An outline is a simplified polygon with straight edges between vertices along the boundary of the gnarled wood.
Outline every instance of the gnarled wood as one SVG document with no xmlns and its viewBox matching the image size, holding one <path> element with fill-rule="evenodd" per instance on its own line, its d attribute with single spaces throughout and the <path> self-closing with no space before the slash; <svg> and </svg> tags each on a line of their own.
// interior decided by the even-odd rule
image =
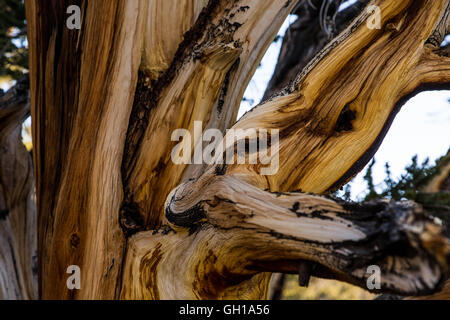
<svg viewBox="0 0 450 320">
<path fill-rule="evenodd" d="M 322 49 L 332 40 L 327 32 L 323 29 L 323 25 L 320 14 L 323 7 L 330 3 L 324 0 L 315 4 L 305 1 L 300 1 L 293 12 L 298 17 L 296 21 L 289 26 L 285 33 L 275 69 L 273 74 L 264 93 L 263 100 L 265 100 L 287 86 L 292 79 L 311 61 L 318 52 Z M 325 20 L 331 22 L 331 29 L 334 35 L 337 35 L 345 29 L 361 12 L 370 0 L 359 0 L 345 9 L 337 12 L 338 3 L 333 7 L 331 12 L 326 15 Z M 270 298 L 276 300 L 281 298 L 286 276 L 282 274 L 274 274 L 270 288 Z"/>
<path fill-rule="evenodd" d="M 280 170 L 273 175 L 261 176 L 261 165 L 220 164 L 206 172 L 197 180 L 168 197 L 166 216 L 175 233 L 137 235 L 130 245 L 125 270 L 126 277 L 132 278 L 122 288 L 122 298 L 207 298 L 262 297 L 266 292 L 259 287 L 250 288 L 248 283 L 256 278 L 267 287 L 269 277 L 264 272 L 283 271 L 296 272 L 301 260 L 313 261 L 320 264 L 318 274 L 347 281 L 361 286 L 365 285 L 363 268 L 326 250 L 327 243 L 346 243 L 341 248 L 354 259 L 363 263 L 378 263 L 386 276 L 382 290 L 413 294 L 424 294 L 443 281 L 447 268 L 447 240 L 437 224 L 419 222 L 424 243 L 414 241 L 415 236 L 406 236 L 401 244 L 412 255 L 402 256 L 404 251 L 387 250 L 400 238 L 388 238 L 377 260 L 375 251 L 370 251 L 367 258 L 357 243 L 361 241 L 367 245 L 367 240 L 377 233 L 350 220 L 352 215 L 339 215 L 340 224 L 327 214 L 325 219 L 308 217 L 308 226 L 277 214 L 277 202 L 267 194 L 257 196 L 264 189 L 274 192 L 297 190 L 323 192 L 342 184 L 360 169 L 377 148 L 399 107 L 406 97 L 426 86 L 449 83 L 450 77 L 444 62 L 429 69 L 425 67 L 431 60 L 429 42 L 441 24 L 447 23 L 448 1 L 431 2 L 407 1 L 402 2 L 376 1 L 383 14 L 383 24 L 380 30 L 365 27 L 369 14 L 364 12 L 338 37 L 316 56 L 291 85 L 280 94 L 258 106 L 234 125 L 232 129 L 280 129 Z M 404 214 L 407 210 L 421 212 L 406 205 L 398 216 L 392 214 L 390 226 L 413 224 L 405 229 L 415 230 L 413 214 Z M 176 292 L 171 286 L 177 269 L 167 270 L 176 261 L 184 261 L 184 275 Z M 211 278 L 211 273 L 233 286 L 215 287 L 213 291 L 204 290 Z M 284 257 L 282 248 L 289 247 L 290 237 L 306 240 Z M 218 174 L 237 178 L 215 187 L 213 175 Z M 368 225 L 379 224 L 382 216 L 370 215 L 371 210 L 366 208 L 370 217 Z M 229 257 L 232 265 L 221 266 L 218 256 Z M 234 147 L 237 143 L 226 137 L 225 149 Z M 430 254 L 431 243 L 440 243 L 437 250 Z M 300 206 L 300 200 L 281 207 L 286 211 L 296 203 Z M 174 211 L 171 200 L 183 204 Z M 232 242 L 234 229 L 240 230 L 236 233 L 237 245 Z M 199 265 L 205 255 L 213 259 Z M 244 220 L 247 215 L 252 222 L 247 227 Z M 262 259 L 254 267 L 252 259 Z M 376 251 L 379 245 L 368 245 Z M 251 159 L 256 153 L 246 152 Z M 247 245 L 241 240 L 245 233 Z M 248 139 L 243 133 L 238 139 Z M 281 262 L 288 259 L 287 268 Z M 227 188 L 233 190 L 223 195 Z M 330 212 L 321 208 L 319 212 Z M 384 212 L 383 208 L 374 211 Z"/>
<path fill-rule="evenodd" d="M 325 6 L 328 1 L 319 1 L 315 7 L 309 1 L 300 1 L 293 12 L 298 16 L 297 20 L 289 26 L 285 33 L 275 70 L 263 96 L 263 100 L 265 100 L 287 86 L 291 80 L 295 78 L 302 70 L 314 57 L 323 48 L 332 40 L 329 36 L 326 31 L 322 29 L 322 23 L 320 13 L 322 6 Z M 344 30 L 361 12 L 369 2 L 369 0 L 359 0 L 344 10 L 337 12 L 333 12 L 325 19 L 330 20 L 335 16 L 334 20 L 333 31 L 335 37 Z"/>
<path fill-rule="evenodd" d="M 280 169 L 275 175 L 255 177 L 259 174 L 258 166 L 229 165 L 226 172 L 250 179 L 257 179 L 258 186 L 275 191 L 301 190 L 318 193 L 335 188 L 349 180 L 366 164 L 380 144 L 395 115 L 406 98 L 422 89 L 448 86 L 450 74 L 446 57 L 441 57 L 439 66 L 430 54 L 428 38 L 434 36 L 436 28 L 448 21 L 449 2 L 445 1 L 425 2 L 406 1 L 395 3 L 381 1 L 374 3 L 379 5 L 383 16 L 381 29 L 370 29 L 365 25 L 368 15 L 365 11 L 339 36 L 317 55 L 290 86 L 281 94 L 263 103 L 245 115 L 233 128 L 243 130 L 251 128 L 280 129 Z"/>
<path fill-rule="evenodd" d="M 426 210 L 411 202 L 356 205 L 293 191 L 298 190 L 320 193 L 338 187 L 358 171 L 376 150 L 400 105 L 410 95 L 426 87 L 441 87 L 449 84 L 448 59 L 438 44 L 447 30 L 449 6 L 448 0 L 377 0 L 370 3 L 381 7 L 382 29 L 369 29 L 365 24 L 370 15 L 365 11 L 311 61 L 288 87 L 254 109 L 232 126 L 246 85 L 279 27 L 298 1 L 236 0 L 189 1 L 173 5 L 176 11 L 167 24 L 176 28 L 173 37 L 164 37 L 165 29 L 151 23 L 162 20 L 172 6 L 164 1 L 77 1 L 83 12 L 81 31 L 65 29 L 65 11 L 69 1 L 51 3 L 28 0 L 26 4 L 29 31 L 34 152 L 39 220 L 40 289 L 42 298 L 265 298 L 271 272 L 297 272 L 301 265 L 302 279 L 306 283 L 310 275 L 335 278 L 364 286 L 367 264 L 379 264 L 385 274 L 382 283 L 382 291 L 409 294 L 425 294 L 437 289 L 448 270 L 448 240 L 439 224 L 426 218 Z M 279 154 L 271 144 L 271 157 L 279 156 L 279 170 L 272 175 L 261 175 L 261 164 L 176 165 L 169 159 L 175 142 L 168 142 L 174 129 L 187 128 L 192 134 L 194 120 L 203 120 L 203 129 L 280 129 Z M 66 268 L 73 264 L 80 265 L 82 273 L 82 288 L 76 292 L 66 288 Z M 182 8 L 189 8 L 184 21 L 178 21 Z M 234 151 L 237 142 L 224 145 Z M 247 152 L 248 158 L 256 158 L 256 153 Z M 240 142 L 250 139 L 241 134 Z"/>
<path fill-rule="evenodd" d="M 177 143 L 169 141 L 173 131 L 178 128 L 186 128 L 193 134 L 194 121 L 202 121 L 204 128 L 215 128 L 223 131 L 231 126 L 235 119 L 245 88 L 265 51 L 270 44 L 283 21 L 295 4 L 295 1 L 274 1 L 241 0 L 237 1 L 211 1 L 203 10 L 196 22 L 185 36 L 177 51 L 175 60 L 165 73 L 154 84 L 147 86 L 145 77 L 140 79 L 142 85 L 138 85 L 130 125 L 128 130 L 123 167 L 124 184 L 126 193 L 121 215 L 125 216 L 124 220 L 137 220 L 131 217 L 137 215 L 142 222 L 140 228 L 157 228 L 161 222 L 165 198 L 168 192 L 184 180 L 202 173 L 204 166 L 198 165 L 176 165 L 170 160 L 171 151 Z M 153 31 L 163 33 L 164 29 Z M 199 143 L 194 141 L 192 148 Z"/>
<path fill-rule="evenodd" d="M 21 138 L 22 123 L 31 111 L 28 98 L 29 82 L 28 77 L 25 76 L 5 94 L 0 96 L 0 144 L 1 148 L 0 157 L 0 299 L 37 299 L 37 248 L 36 225 L 36 215 L 34 197 L 33 174 L 31 156 L 23 144 Z"/>
<path fill-rule="evenodd" d="M 168 225 L 162 233 L 145 232 L 133 237 L 124 272 L 129 281 L 125 282 L 122 292 L 123 298 L 144 299 L 157 297 L 163 299 L 211 299 L 239 297 L 244 298 L 258 298 L 263 292 L 259 286 L 254 288 L 248 287 L 254 277 L 267 284 L 266 274 L 261 272 L 282 271 L 286 273 L 297 273 L 304 260 L 312 262 L 314 267 L 303 277 L 316 276 L 338 279 L 366 288 L 367 266 L 376 265 L 382 270 L 381 291 L 408 294 L 423 294 L 434 290 L 445 278 L 450 258 L 450 248 L 441 228 L 428 218 L 421 207 L 409 201 L 396 203 L 383 201 L 360 204 L 346 203 L 318 196 L 299 193 L 271 193 L 257 188 L 231 176 L 214 176 L 184 183 L 169 195 L 165 215 Z M 170 284 L 177 285 L 176 291 Z"/>
</svg>

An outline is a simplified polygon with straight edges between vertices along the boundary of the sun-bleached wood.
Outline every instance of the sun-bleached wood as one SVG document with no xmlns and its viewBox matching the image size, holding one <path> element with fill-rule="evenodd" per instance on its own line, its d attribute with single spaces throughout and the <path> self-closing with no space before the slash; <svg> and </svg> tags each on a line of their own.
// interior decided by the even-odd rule
<svg viewBox="0 0 450 320">
<path fill-rule="evenodd" d="M 209 181 L 207 177 L 218 171 L 225 175 L 231 175 L 248 184 L 248 188 L 240 190 L 254 198 L 257 191 L 249 185 L 274 192 L 297 190 L 320 192 L 332 189 L 346 181 L 359 171 L 377 148 L 396 113 L 406 97 L 424 88 L 448 83 L 450 79 L 445 55 L 436 59 L 431 39 L 436 36 L 436 30 L 448 21 L 448 5 L 447 1 L 429 2 L 406 1 L 402 2 L 379 1 L 384 23 L 380 29 L 370 29 L 366 25 L 369 14 L 364 12 L 339 36 L 317 55 L 289 87 L 276 96 L 258 106 L 234 125 L 233 129 L 249 129 L 253 128 L 280 129 L 280 170 L 273 176 L 260 176 L 260 165 L 218 165 L 216 169 L 207 171 L 200 179 Z M 210 238 L 219 231 L 206 228 L 206 240 L 198 236 L 201 231 L 192 230 L 190 225 L 189 230 L 195 237 L 195 242 L 184 247 L 176 241 L 166 247 L 161 240 L 142 240 L 150 248 L 148 255 L 140 244 L 130 243 L 125 274 L 133 278 L 134 286 L 127 281 L 122 292 L 122 297 L 141 298 L 198 298 L 263 297 L 266 292 L 258 287 L 253 290 L 248 286 L 249 273 L 228 268 L 220 273 L 215 267 L 213 272 L 230 279 L 244 275 L 248 277 L 242 284 L 213 293 L 198 292 L 207 285 L 207 280 L 194 285 L 191 280 L 205 275 L 194 274 L 192 270 L 185 270 L 186 277 L 179 280 L 178 285 L 184 288 L 177 291 L 168 284 L 175 281 L 174 274 L 180 275 L 176 270 L 169 270 L 164 263 L 173 254 L 182 262 L 184 253 L 189 261 L 202 261 L 201 255 L 207 255 L 203 240 L 213 246 Z M 443 263 L 436 270 L 434 266 L 425 267 L 426 254 L 402 265 L 405 269 L 411 262 L 420 271 L 410 277 L 402 267 L 395 272 L 403 272 L 408 280 L 403 282 L 398 279 L 389 283 L 393 292 L 417 294 L 428 291 L 412 285 L 421 273 L 434 276 L 423 281 L 430 284 L 431 278 L 440 282 L 447 267 L 447 242 L 441 233 L 437 232 L 428 240 L 441 242 L 443 250 L 434 257 Z M 355 241 L 359 237 L 351 230 L 330 230 L 325 235 L 338 238 L 319 239 L 325 241 Z M 273 252 L 265 256 L 273 265 L 259 271 L 281 271 L 281 264 L 274 264 L 277 254 Z M 271 219 L 269 214 L 260 219 L 266 228 L 275 231 L 278 219 Z M 165 239 L 183 237 L 183 232 L 172 225 L 175 235 L 163 228 L 168 234 Z M 152 281 L 143 289 L 142 277 L 151 268 Z M 157 255 L 158 259 L 152 261 L 151 267 L 130 260 L 150 259 Z M 326 228 L 320 219 L 312 219 L 310 228 Z M 219 207 L 222 201 L 227 204 L 228 198 L 205 199 Z M 220 211 L 224 216 L 230 211 L 242 214 L 242 207 L 238 205 L 232 209 Z M 194 214 L 198 208 L 193 205 L 185 208 L 184 214 Z M 256 273 L 259 281 L 267 285 L 269 276 Z M 305 257 L 299 248 L 297 259 L 314 260 L 313 255 Z M 193 184 L 190 190 L 196 190 L 195 194 L 201 194 L 201 188 Z M 240 229 L 242 221 L 236 223 L 230 223 Z M 216 247 L 223 249 L 225 243 L 219 242 Z M 250 199 L 246 198 L 242 206 L 249 205 Z M 224 228 L 230 236 L 232 226 Z M 158 254 L 152 251 L 161 244 Z M 205 219 L 209 222 L 210 216 L 208 210 Z M 184 233 L 186 244 L 191 240 Z M 132 256 L 137 251 L 144 255 Z M 428 68 L 434 59 L 432 71 Z M 259 243 L 253 237 L 251 243 Z M 439 269 L 437 278 L 433 273 Z M 128 269 L 132 265 L 139 269 Z M 339 268 L 327 266 L 335 271 Z M 141 233 L 136 239 L 143 239 Z M 358 275 L 363 278 L 362 269 Z M 409 34 L 417 34 L 413 39 Z M 152 239 L 150 231 L 147 236 Z M 342 272 L 348 275 L 351 271 Z"/>
<path fill-rule="evenodd" d="M 436 36 L 435 30 L 443 24 L 448 24 L 448 13 L 450 4 L 446 1 L 425 2 L 405 1 L 399 2 L 379 1 L 383 24 L 380 29 L 370 29 L 365 25 L 369 15 L 365 11 L 339 36 L 320 52 L 284 92 L 247 113 L 233 128 L 238 129 L 257 128 L 280 129 L 280 169 L 277 174 L 265 177 L 259 176 L 258 186 L 275 191 L 300 190 L 319 193 L 332 189 L 353 177 L 371 157 L 378 147 L 397 112 L 406 98 L 425 88 L 434 88 L 447 85 L 450 80 L 449 58 L 431 52 L 439 49 L 432 46 L 428 39 Z M 235 165 L 228 168 L 227 172 L 254 179 L 259 172 L 257 166 L 243 166 Z"/>
<path fill-rule="evenodd" d="M 148 3 L 148 10 L 145 27 L 143 51 L 141 68 L 149 78 L 150 81 L 158 79 L 161 74 L 168 69 L 173 59 L 179 44 L 182 41 L 184 33 L 188 31 L 195 22 L 202 9 L 207 5 L 208 0 L 178 1 L 155 0 Z"/>
<path fill-rule="evenodd" d="M 127 216 L 127 211 L 139 211 L 143 224 L 142 228 L 155 228 L 159 226 L 163 211 L 163 204 L 168 193 L 183 180 L 200 174 L 204 166 L 192 165 L 188 168 L 184 165 L 175 165 L 170 158 L 171 151 L 176 143 L 169 141 L 172 132 L 178 128 L 186 128 L 192 133 L 194 121 L 203 121 L 204 129 L 215 128 L 223 131 L 231 126 L 235 120 L 245 88 L 263 55 L 287 15 L 295 4 L 295 1 L 277 1 L 242 0 L 238 1 L 211 1 L 200 15 L 197 21 L 178 48 L 175 60 L 166 73 L 153 84 L 144 75 L 141 80 L 144 85 L 138 87 L 133 110 L 133 114 L 128 132 L 123 169 L 126 194 L 123 213 Z M 152 31 L 162 33 L 159 37 L 165 37 L 165 28 Z M 194 141 L 193 147 L 200 141 Z"/>
<path fill-rule="evenodd" d="M 123 275 L 129 280 L 123 283 L 122 297 L 128 299 L 224 299 L 237 298 L 254 299 L 264 297 L 268 278 L 267 272 L 278 271 L 297 273 L 304 260 L 312 264 L 312 272 L 305 277 L 313 275 L 341 280 L 366 288 L 367 266 L 376 265 L 382 270 L 381 291 L 408 294 L 423 294 L 431 291 L 445 279 L 450 248 L 441 228 L 426 217 L 423 208 L 409 201 L 396 203 L 384 201 L 371 202 L 360 205 L 302 193 L 272 193 L 262 190 L 231 176 L 206 175 L 199 179 L 183 184 L 169 195 L 166 207 L 167 226 L 158 232 L 142 232 L 131 238 Z"/>
<path fill-rule="evenodd" d="M 31 111 L 28 98 L 29 82 L 28 77 L 26 76 L 3 95 L 0 95 L 0 217 L 0 300 L 37 299 L 37 254 L 36 215 L 33 182 L 33 172 L 31 156 L 23 144 L 21 138 L 22 123 Z"/>
</svg>

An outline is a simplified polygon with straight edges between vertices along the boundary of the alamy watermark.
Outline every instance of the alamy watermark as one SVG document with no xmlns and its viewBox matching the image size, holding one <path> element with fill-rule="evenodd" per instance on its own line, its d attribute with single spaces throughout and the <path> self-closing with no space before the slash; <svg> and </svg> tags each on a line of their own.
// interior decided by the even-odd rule
<svg viewBox="0 0 450 320">
<path fill-rule="evenodd" d="M 77 289 L 77 290 L 81 289 L 81 271 L 79 266 L 75 265 L 71 265 L 67 268 L 66 273 L 71 274 L 68 278 L 66 282 L 67 288 L 70 290 Z"/>
<path fill-rule="evenodd" d="M 217 129 L 208 129 L 202 132 L 202 121 L 194 121 L 193 138 L 189 130 L 183 129 L 176 129 L 171 136 L 171 141 L 181 141 L 172 149 L 171 156 L 172 161 L 176 164 L 240 164 L 261 164 L 260 173 L 263 175 L 272 175 L 277 173 L 279 168 L 279 129 L 258 129 L 254 128 L 246 129 L 227 129 L 224 137 L 221 131 Z M 191 155 L 193 146 L 195 146 L 193 157 Z M 205 147 L 204 142 L 210 142 Z"/>
<path fill-rule="evenodd" d="M 69 30 L 77 29 L 81 29 L 81 10 L 79 6 L 75 5 L 71 5 L 67 7 L 66 13 L 71 15 L 67 18 L 66 23 L 66 25 Z"/>
<path fill-rule="evenodd" d="M 366 273 L 371 275 L 367 278 L 366 283 L 366 285 L 369 290 L 372 290 L 377 289 L 377 290 L 381 289 L 381 270 L 379 266 L 375 265 L 371 265 L 367 267 Z"/>
<path fill-rule="evenodd" d="M 81 29 L 81 10 L 79 6 L 75 5 L 71 5 L 66 8 L 66 13 L 70 15 L 66 21 L 66 25 L 69 30 L 77 29 L 77 30 Z M 379 6 L 371 5 L 366 8 L 366 13 L 371 15 L 367 20 L 366 26 L 370 29 L 381 29 L 381 10 Z"/>
<path fill-rule="evenodd" d="M 366 10 L 367 14 L 370 14 L 370 16 L 367 20 L 366 26 L 370 29 L 381 29 L 381 10 L 379 6 L 373 5 L 369 5 Z"/>
</svg>

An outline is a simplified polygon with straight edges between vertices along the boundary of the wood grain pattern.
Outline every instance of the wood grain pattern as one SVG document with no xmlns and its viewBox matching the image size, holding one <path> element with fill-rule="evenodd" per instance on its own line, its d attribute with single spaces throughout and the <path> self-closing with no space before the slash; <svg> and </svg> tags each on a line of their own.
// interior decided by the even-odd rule
<svg viewBox="0 0 450 320">
<path fill-rule="evenodd" d="M 304 252 L 308 246 L 302 243 L 291 256 L 281 257 L 290 237 L 333 243 L 365 241 L 364 232 L 350 223 L 336 223 L 315 217 L 309 217 L 311 224 L 299 225 L 285 217 L 277 218 L 276 201 L 266 194 L 260 198 L 256 195 L 263 190 L 278 192 L 298 190 L 321 193 L 342 184 L 363 167 L 376 150 L 400 106 L 408 96 L 426 87 L 449 85 L 448 63 L 445 56 L 436 57 L 431 72 L 430 61 L 434 61 L 436 47 L 430 47 L 430 39 L 436 35 L 435 31 L 447 22 L 448 2 L 412 1 L 398 2 L 376 1 L 383 13 L 382 29 L 368 29 L 365 22 L 370 17 L 365 11 L 339 36 L 320 52 L 286 89 L 276 96 L 256 107 L 233 126 L 233 130 L 255 128 L 280 129 L 280 170 L 273 176 L 260 176 L 260 165 L 219 165 L 205 172 L 187 188 L 183 187 L 177 203 L 188 203 L 178 210 L 181 217 L 175 224 L 167 215 L 173 193 L 166 199 L 166 217 L 171 223 L 165 240 L 154 240 L 148 231 L 144 246 L 134 243 L 130 249 L 125 269 L 131 280 L 122 288 L 122 297 L 154 298 L 157 292 L 159 298 L 229 298 L 228 287 L 213 293 L 200 292 L 198 288 L 208 287 L 210 272 L 228 276 L 231 284 L 234 279 L 242 285 L 237 292 L 246 292 L 248 279 L 238 279 L 252 274 L 247 268 L 251 260 L 246 254 L 263 257 L 258 271 L 273 272 L 277 271 L 294 272 L 298 270 L 299 260 L 316 261 L 321 266 L 317 274 L 365 286 L 363 269 L 339 271 L 344 264 L 335 255 L 321 247 L 309 255 Z M 422 239 L 428 243 L 417 246 L 431 249 L 434 243 L 442 243 L 432 255 L 415 253 L 410 259 L 403 260 L 395 253 L 391 256 L 378 257 L 386 275 L 382 290 L 413 294 L 424 294 L 443 281 L 447 266 L 447 240 L 438 226 L 431 223 L 427 229 L 432 233 Z M 163 246 L 159 269 L 152 266 L 153 281 L 147 287 L 153 294 L 139 287 L 143 285 L 141 276 L 146 268 L 134 260 L 139 260 L 146 247 Z M 227 256 L 232 266 L 222 267 L 216 260 L 201 271 L 187 265 L 213 255 L 207 252 L 215 249 L 219 251 L 212 256 Z M 167 271 L 176 259 L 186 262 L 185 278 L 177 280 L 184 284 L 175 291 L 169 284 L 177 281 L 172 277 L 181 274 L 173 270 Z M 218 173 L 238 179 L 215 187 L 211 176 Z M 258 218 L 247 228 L 242 220 L 233 220 L 234 216 L 240 217 L 253 214 Z M 239 239 L 246 238 L 236 246 L 245 250 L 226 249 L 234 234 Z M 185 199 L 191 196 L 208 205 L 207 209 Z M 346 250 L 363 261 L 360 251 L 353 247 Z M 193 286 L 189 279 L 203 277 L 202 285 Z M 431 256 L 441 263 L 439 267 L 426 263 Z M 176 240 L 178 235 L 190 244 L 186 247 Z M 261 228 L 268 228 L 270 236 L 265 240 Z M 200 181 L 206 181 L 210 190 L 199 187 Z M 165 241 L 173 238 L 176 244 L 165 246 Z M 330 258 L 335 264 L 326 262 L 317 257 Z M 222 234 L 217 229 L 222 231 L 226 240 L 214 240 Z M 228 186 L 232 190 L 225 196 L 221 195 Z M 405 245 L 417 248 L 416 244 L 406 241 Z M 249 183 L 245 188 L 239 189 L 240 183 Z M 189 234 L 194 235 L 195 243 L 190 242 Z M 253 294 L 264 296 L 265 290 Z M 282 206 L 285 210 L 296 203 Z M 135 239 L 142 239 L 144 234 L 138 234 Z M 269 281 L 262 281 L 266 289 Z M 291 263 L 280 263 L 284 258 Z M 273 245 L 277 250 L 268 250 Z M 390 252 L 385 247 L 381 252 Z M 172 261 L 164 265 L 165 259 Z M 432 276 L 426 279 L 420 275 Z M 398 269 L 391 269 L 394 264 Z"/>
<path fill-rule="evenodd" d="M 450 82 L 448 49 L 438 47 L 448 30 L 450 6 L 448 0 L 372 0 L 382 11 L 382 28 L 370 30 L 365 23 L 371 16 L 364 10 L 345 30 L 316 55 L 288 86 L 234 123 L 243 92 L 280 25 L 298 1 L 242 0 L 180 1 L 75 1 L 82 9 L 82 30 L 65 29 L 67 1 L 25 1 L 29 28 L 31 105 L 38 218 L 40 295 L 44 299 L 147 299 L 182 298 L 197 299 L 266 298 L 271 272 L 298 272 L 300 265 L 305 283 L 311 274 L 365 286 L 367 264 L 380 264 L 385 273 L 381 291 L 408 294 L 428 294 L 440 288 L 448 268 L 448 239 L 438 222 L 428 219 L 427 210 L 413 202 L 354 205 L 302 192 L 323 193 L 338 187 L 358 172 L 378 148 L 399 108 L 409 96 L 426 88 L 446 88 Z M 280 169 L 273 175 L 261 175 L 261 164 L 199 165 L 175 165 L 169 158 L 175 142 L 169 140 L 174 129 L 185 128 L 192 133 L 194 120 L 203 121 L 203 129 L 280 129 Z M 68 290 L 66 268 L 75 263 L 82 270 L 82 290 Z"/>
<path fill-rule="evenodd" d="M 27 21 L 29 26 L 31 94 L 33 125 L 33 139 L 39 221 L 40 293 L 42 298 L 114 298 L 119 276 L 125 239 L 118 222 L 119 207 L 122 195 L 122 185 L 120 170 L 125 136 L 141 59 L 141 51 L 137 50 L 142 40 L 147 1 L 78 1 L 83 13 L 81 30 L 70 30 L 65 27 L 66 9 L 73 1 L 42 2 L 26 1 Z M 82 271 L 83 287 L 78 291 L 71 291 L 66 288 L 67 270 L 68 265 L 79 265 Z"/>
<path fill-rule="evenodd" d="M 367 266 L 378 265 L 382 271 L 380 292 L 392 292 L 404 294 L 425 294 L 431 292 L 445 281 L 450 255 L 450 249 L 443 230 L 428 217 L 421 206 L 408 201 L 396 203 L 385 201 L 371 202 L 359 205 L 314 195 L 299 193 L 272 193 L 259 189 L 231 176 L 202 177 L 201 179 L 183 184 L 170 194 L 166 207 L 167 225 L 158 232 L 142 232 L 132 237 L 124 270 L 127 280 L 122 289 L 122 297 L 136 299 L 198 299 L 261 298 L 265 296 L 268 283 L 267 272 L 297 273 L 302 261 L 310 261 L 313 265 L 306 277 L 313 276 L 338 279 L 366 288 Z M 261 286 L 252 287 L 255 282 Z"/>
<path fill-rule="evenodd" d="M 223 132 L 233 124 L 246 86 L 264 53 L 281 25 L 296 1 L 212 1 L 204 8 L 197 21 L 180 45 L 174 61 L 167 71 L 153 85 L 148 78 L 141 81 L 150 85 L 138 86 L 130 125 L 128 130 L 123 169 L 125 191 L 124 215 L 129 211 L 138 211 L 144 224 L 143 228 L 157 228 L 160 224 L 165 198 L 170 190 L 184 180 L 200 174 L 205 168 L 200 165 L 174 165 L 170 159 L 171 150 L 177 144 L 168 140 L 176 128 L 184 128 L 193 133 L 193 121 L 203 121 L 204 129 L 215 128 Z M 195 140 L 191 149 L 199 142 Z M 158 32 L 166 32 L 163 28 Z"/>
</svg>

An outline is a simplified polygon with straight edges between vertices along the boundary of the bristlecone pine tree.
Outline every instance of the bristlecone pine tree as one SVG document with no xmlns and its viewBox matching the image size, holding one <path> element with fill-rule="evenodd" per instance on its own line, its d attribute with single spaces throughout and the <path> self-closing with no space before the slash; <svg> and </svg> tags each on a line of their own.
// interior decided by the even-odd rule
<svg viewBox="0 0 450 320">
<path fill-rule="evenodd" d="M 336 279 L 366 288 L 367 266 L 378 265 L 382 271 L 380 292 L 414 296 L 430 294 L 440 290 L 448 276 L 450 257 L 449 237 L 445 225 L 428 213 L 426 206 L 414 201 L 388 201 L 377 199 L 358 204 L 325 196 L 348 181 L 371 159 L 404 101 L 421 90 L 450 88 L 449 47 L 440 46 L 450 27 L 450 4 L 448 0 L 386 0 L 360 1 L 345 15 L 336 13 L 340 1 L 250 0 L 61 0 L 45 1 L 25 0 L 29 52 L 29 87 L 33 134 L 33 163 L 20 141 L 20 125 L 29 111 L 27 78 L 0 97 L 1 178 L 0 219 L 0 298 L 111 299 L 252 299 L 267 298 L 272 272 L 297 273 L 304 284 L 311 276 Z M 279 129 L 279 143 L 268 145 L 270 157 L 279 156 L 279 170 L 273 175 L 262 175 L 263 164 L 175 164 L 170 157 L 176 141 L 171 141 L 172 132 L 180 127 L 194 133 L 194 121 L 202 121 L 204 130 L 214 127 L 225 134 L 227 129 Z M 285 50 L 302 31 L 309 50 L 283 51 L 266 99 L 236 122 L 237 113 L 246 86 L 285 18 L 293 10 L 305 12 L 302 26 L 285 39 Z M 81 268 L 81 290 L 67 288 L 67 268 L 74 264 Z M 81 7 L 81 29 L 69 29 L 66 24 L 70 4 Z M 449 166 L 443 167 L 430 191 L 448 190 Z M 260 136 L 241 136 L 226 148 L 237 154 L 239 143 L 259 142 Z M 374 11 L 364 9 L 364 4 L 380 7 L 380 28 L 373 28 Z M 255 159 L 256 152 L 246 148 L 246 158 Z M 190 146 L 191 156 L 202 141 L 198 140 Z M 37 257 L 33 257 L 35 233 L 37 232 Z M 38 283 L 33 263 L 37 259 Z"/>
</svg>

